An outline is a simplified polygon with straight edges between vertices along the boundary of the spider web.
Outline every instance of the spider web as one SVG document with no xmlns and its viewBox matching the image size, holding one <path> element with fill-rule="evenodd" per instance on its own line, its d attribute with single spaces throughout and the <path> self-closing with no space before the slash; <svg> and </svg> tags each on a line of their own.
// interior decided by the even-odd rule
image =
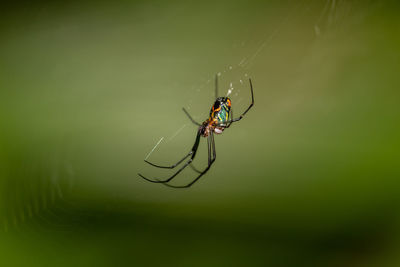
<svg viewBox="0 0 400 267">
<path fill-rule="evenodd" d="M 274 44 L 275 40 L 287 31 L 299 14 L 307 12 L 313 2 L 309 0 L 302 0 L 288 5 L 282 16 L 275 20 L 269 21 L 273 26 L 266 28 L 265 35 L 261 36 L 251 36 L 247 39 L 240 39 L 236 48 L 232 48 L 232 55 L 237 55 L 231 61 L 222 63 L 223 67 L 217 67 L 204 76 L 199 75 L 198 80 L 194 81 L 187 95 L 186 107 L 196 121 L 202 122 L 208 115 L 209 109 L 214 99 L 214 78 L 217 73 L 219 81 L 219 94 L 231 97 L 234 103 L 236 115 L 243 111 L 250 99 L 248 81 L 251 77 L 256 85 L 255 65 L 260 64 L 259 59 L 270 57 L 269 48 Z M 25 162 L 32 162 L 29 166 L 17 164 L 7 171 L 4 186 L 7 190 L 2 193 L 3 203 L 7 203 L 8 209 L 4 209 L 0 217 L 3 229 L 7 230 L 32 217 L 37 217 L 46 220 L 47 216 L 51 216 L 53 208 L 66 201 L 65 194 L 74 186 L 75 168 L 69 161 L 67 156 L 63 155 L 59 147 L 47 155 L 37 159 L 28 158 Z M 344 18 L 350 14 L 357 6 L 358 1 L 342 0 L 327 0 L 320 3 L 317 17 L 312 26 L 316 40 L 323 37 L 326 31 L 340 30 L 343 25 Z M 176 138 L 181 138 L 184 132 L 192 129 L 193 125 L 182 115 L 176 128 L 156 138 L 146 154 L 144 159 L 150 159 L 166 143 L 176 143 Z M 13 177 L 30 177 L 22 181 L 13 180 Z M 209 102 L 198 100 L 204 98 L 205 95 Z M 244 56 L 239 51 L 246 51 Z M 193 134 L 189 140 L 193 140 Z M 186 150 L 179 153 L 184 154 Z"/>
<path fill-rule="evenodd" d="M 238 47 L 247 51 L 247 55 L 240 58 L 233 59 L 233 63 L 227 65 L 218 71 L 209 73 L 208 77 L 203 77 L 198 83 L 193 85 L 189 93 L 190 96 L 185 107 L 196 121 L 201 122 L 208 116 L 208 105 L 204 110 L 204 104 L 202 110 L 194 104 L 205 95 L 214 100 L 214 82 L 215 72 L 218 77 L 219 93 L 222 96 L 228 96 L 233 99 L 233 103 L 237 116 L 248 104 L 250 95 L 249 94 L 248 78 L 252 78 L 254 84 L 255 78 L 252 74 L 254 70 L 254 66 L 260 57 L 265 58 L 272 57 L 269 53 L 268 49 L 281 34 L 285 34 L 298 16 L 303 15 L 308 11 L 313 1 L 309 0 L 303 0 L 289 5 L 285 12 L 285 15 L 273 22 L 274 26 L 260 39 L 253 37 L 247 40 L 239 41 L 242 45 Z M 336 29 L 340 29 L 344 20 L 354 8 L 356 1 L 348 0 L 326 0 L 317 7 L 319 14 L 312 25 L 316 41 L 323 36 L 327 30 L 331 31 Z M 147 159 L 163 145 L 168 143 L 179 137 L 188 124 L 184 122 L 176 131 L 172 132 L 165 136 L 161 136 L 145 158 Z M 254 49 L 253 43 L 258 43 Z M 234 50 L 231 54 L 236 54 Z"/>
<path fill-rule="evenodd" d="M 9 168 L 7 172 L 3 174 L 7 177 L 12 177 L 15 179 L 3 179 L 3 188 L 8 189 L 2 193 L 2 202 L 7 204 L 0 214 L 2 228 L 6 233 L 11 229 L 18 229 L 19 225 L 29 220 L 38 221 L 42 223 L 53 222 L 53 220 L 49 220 L 50 217 L 54 218 L 56 207 L 58 212 L 66 203 L 65 195 L 74 187 L 74 183 L 75 171 L 70 162 L 60 155 L 47 156 L 43 155 L 46 159 L 40 158 L 26 158 L 13 168 Z"/>
<path fill-rule="evenodd" d="M 300 8 L 305 6 L 308 1 L 306 0 L 294 5 L 288 10 L 286 15 L 282 20 L 277 23 L 274 30 L 266 34 L 266 35 L 258 46 L 254 51 L 249 50 L 248 56 L 236 60 L 236 63 L 228 65 L 222 69 L 213 73 L 210 73 L 208 77 L 203 77 L 197 84 L 193 85 L 189 93 L 191 96 L 188 100 L 185 108 L 189 111 L 193 110 L 194 103 L 202 97 L 199 96 L 205 94 L 214 99 L 214 84 L 215 74 L 217 74 L 219 86 L 219 95 L 224 96 L 235 97 L 235 106 L 242 102 L 244 98 L 241 93 L 242 89 L 246 88 L 248 91 L 248 79 L 250 78 L 251 68 L 253 63 L 262 52 L 268 48 L 268 46 L 281 31 L 283 27 L 288 23 L 293 16 L 294 12 Z M 148 159 L 160 146 L 160 144 L 170 142 L 178 136 L 187 125 L 186 123 L 183 123 L 176 132 L 169 133 L 167 138 L 161 136 L 144 159 Z M 200 122 L 208 115 L 204 112 L 200 114 L 192 114 L 193 118 Z M 249 39 L 241 42 L 244 47 L 246 43 L 250 43 Z M 327 10 L 323 10 L 321 17 L 323 17 Z M 331 1 L 327 0 L 326 5 Z M 208 112 L 208 105 L 205 112 Z"/>
</svg>

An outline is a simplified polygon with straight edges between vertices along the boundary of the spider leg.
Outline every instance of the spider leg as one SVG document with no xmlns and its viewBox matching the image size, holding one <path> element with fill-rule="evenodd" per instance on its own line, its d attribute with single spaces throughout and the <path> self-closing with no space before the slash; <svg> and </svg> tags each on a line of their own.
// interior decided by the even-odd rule
<svg viewBox="0 0 400 267">
<path fill-rule="evenodd" d="M 251 96 L 252 100 L 251 103 L 248 108 L 244 111 L 242 115 L 239 115 L 241 116 L 235 119 L 232 119 L 232 122 L 235 122 L 241 120 L 247 112 L 251 109 L 254 104 L 254 96 L 252 83 L 250 78 L 249 80 L 251 92 Z"/>
<path fill-rule="evenodd" d="M 186 185 L 180 186 L 176 186 L 165 183 L 162 183 L 166 186 L 174 188 L 187 188 L 191 186 L 201 178 L 210 168 L 214 162 L 216 158 L 216 154 L 214 137 L 212 132 L 211 132 L 209 137 L 208 138 L 208 148 L 209 146 L 208 153 L 208 165 L 193 181 Z M 212 156 L 211 154 L 212 151 Z"/>
<path fill-rule="evenodd" d="M 201 124 L 195 121 L 191 116 L 186 110 L 185 108 L 182 108 L 184 112 L 189 118 L 192 122 L 193 123 L 198 126 L 201 126 Z"/>
<path fill-rule="evenodd" d="M 147 163 L 155 167 L 160 168 L 172 169 L 179 165 L 181 163 L 194 152 L 192 151 L 191 151 L 180 160 L 176 163 L 170 166 L 163 166 L 152 163 L 146 160 L 143 160 Z"/>
<path fill-rule="evenodd" d="M 194 171 L 198 173 L 200 173 L 202 172 L 198 170 L 193 164 L 193 163 L 188 166 Z"/>
<path fill-rule="evenodd" d="M 211 133 L 212 141 L 212 146 L 213 156 L 213 160 L 211 161 L 215 161 L 216 157 L 216 155 L 215 142 L 213 133 Z"/>
<path fill-rule="evenodd" d="M 211 155 L 210 157 L 211 153 L 211 148 L 212 150 L 211 143 L 211 132 L 209 136 L 207 139 L 207 143 L 208 153 L 207 152 L 208 158 L 208 165 L 210 165 L 211 159 Z"/>
<path fill-rule="evenodd" d="M 241 120 L 247 112 L 251 109 L 254 104 L 254 99 L 253 88 L 252 83 L 250 78 L 249 80 L 251 92 L 251 96 L 252 100 L 251 103 L 248 108 L 244 111 L 240 117 L 226 121 L 222 124 L 221 125 L 221 126 L 226 125 L 228 122 L 229 124 L 229 125 L 234 122 Z M 218 126 L 220 126 L 220 125 L 219 123 Z"/>
<path fill-rule="evenodd" d="M 192 164 L 189 165 L 192 170 L 200 174 L 201 173 L 203 172 L 199 170 L 194 166 L 193 162 Z M 211 146 L 211 142 L 210 144 L 209 139 L 207 139 L 208 147 L 208 155 L 210 154 Z M 208 160 L 208 164 L 210 164 L 210 157 Z"/>
<path fill-rule="evenodd" d="M 171 176 L 165 180 L 158 180 L 156 177 L 155 180 L 154 180 L 147 178 L 141 174 L 139 172 L 138 174 L 139 176 L 148 181 L 155 183 L 165 183 L 170 181 L 175 177 L 192 162 L 195 157 L 200 141 L 201 133 L 201 129 L 199 129 L 197 133 L 196 139 L 194 144 L 190 152 L 182 159 L 175 164 L 171 166 L 159 166 L 146 161 L 148 163 L 153 166 L 161 168 L 169 168 L 171 169 L 175 167 L 185 160 L 185 159 L 191 155 L 190 159 L 177 171 Z"/>
<path fill-rule="evenodd" d="M 196 143 L 198 147 L 198 143 L 200 138 L 200 131 L 198 131 L 196 138 L 195 144 L 190 152 L 186 155 L 180 160 L 176 163 L 170 166 L 164 166 L 158 165 L 146 160 L 143 160 L 147 163 L 155 167 L 160 168 L 172 169 L 179 165 L 181 163 L 187 158 L 194 153 L 195 153 L 195 151 L 194 149 L 196 145 Z M 196 149 L 197 151 L 197 148 Z"/>
<path fill-rule="evenodd" d="M 218 90 L 218 74 L 216 74 L 215 77 L 215 98 L 218 98 L 219 95 Z"/>
</svg>

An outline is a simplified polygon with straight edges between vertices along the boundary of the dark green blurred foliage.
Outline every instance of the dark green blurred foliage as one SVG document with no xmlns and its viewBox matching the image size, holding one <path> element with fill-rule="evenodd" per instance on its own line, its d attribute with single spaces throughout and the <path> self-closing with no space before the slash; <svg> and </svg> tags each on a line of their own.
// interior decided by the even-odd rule
<svg viewBox="0 0 400 267">
<path fill-rule="evenodd" d="M 398 266 L 400 262 L 399 182 L 400 150 L 399 102 L 400 34 L 399 5 L 397 1 L 371 1 L 339 0 L 303 1 L 197 1 L 35 2 L 4 5 L 0 11 L 0 238 L 1 266 L 121 266 L 127 263 L 155 266 Z M 247 78 L 251 77 L 254 85 L 256 104 L 246 117 L 216 138 L 217 161 L 205 177 L 188 190 L 175 190 L 143 181 L 136 172 L 164 178 L 170 173 L 144 165 L 143 161 L 161 137 L 165 138 L 150 156 L 150 160 L 164 164 L 174 162 L 189 150 L 197 131 L 180 109 L 185 106 L 198 121 L 206 119 L 213 100 L 213 76 L 219 72 L 221 92 L 226 93 L 230 89 L 235 114 L 246 108 L 250 100 Z M 194 177 L 195 173 L 188 168 L 174 182 L 181 185 Z M 206 150 L 203 145 L 194 164 L 199 167 L 206 165 Z"/>
</svg>

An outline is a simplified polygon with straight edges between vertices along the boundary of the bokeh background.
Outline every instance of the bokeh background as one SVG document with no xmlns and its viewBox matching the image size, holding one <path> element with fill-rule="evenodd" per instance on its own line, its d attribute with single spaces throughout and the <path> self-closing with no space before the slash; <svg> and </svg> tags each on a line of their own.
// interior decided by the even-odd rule
<svg viewBox="0 0 400 267">
<path fill-rule="evenodd" d="M 400 6 L 398 1 L 325 0 L 277 1 L 36 1 L 2 5 L 0 13 L 0 262 L 2 266 L 354 266 L 400 266 L 400 181 L 399 101 L 400 97 Z M 144 165 L 143 158 L 162 164 L 175 162 L 191 149 L 197 129 L 180 109 L 185 106 L 198 121 L 205 121 L 214 99 L 214 74 L 219 74 L 220 94 L 230 94 L 236 116 L 251 102 L 247 78 L 252 77 L 256 104 L 244 118 L 216 138 L 217 159 L 211 170 L 190 189 L 178 190 L 147 182 L 137 176 L 138 171 L 150 177 L 167 177 L 171 172 Z M 206 143 L 203 139 L 194 165 L 199 168 L 206 166 Z M 195 176 L 193 169 L 187 168 L 173 183 L 185 184 Z"/>
</svg>

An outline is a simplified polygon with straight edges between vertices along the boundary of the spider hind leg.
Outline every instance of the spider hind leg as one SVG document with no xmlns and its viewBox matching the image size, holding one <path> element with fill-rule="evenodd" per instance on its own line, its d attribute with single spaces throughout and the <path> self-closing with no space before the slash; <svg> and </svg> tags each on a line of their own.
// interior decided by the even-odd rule
<svg viewBox="0 0 400 267">
<path fill-rule="evenodd" d="M 198 181 L 204 174 L 206 174 L 214 162 L 216 158 L 216 154 L 214 136 L 213 134 L 212 131 L 207 140 L 208 142 L 208 166 L 193 180 L 188 184 L 181 186 L 179 186 L 171 185 L 167 183 L 162 183 L 166 186 L 174 188 L 188 188 Z"/>
<path fill-rule="evenodd" d="M 160 168 L 165 168 L 172 169 L 174 168 L 184 161 L 185 159 L 191 155 L 190 159 L 177 171 L 171 176 L 164 180 L 160 180 L 156 178 L 152 179 L 150 179 L 146 177 L 139 173 L 137 174 L 141 177 L 146 180 L 150 182 L 157 183 L 167 183 L 173 179 L 174 178 L 189 165 L 191 164 L 194 159 L 196 155 L 197 150 L 199 146 L 201 134 L 201 129 L 199 129 L 197 133 L 195 142 L 190 152 L 180 160 L 176 163 L 170 166 L 162 166 L 154 164 L 146 160 L 144 161 L 147 163 L 153 166 Z"/>
</svg>

